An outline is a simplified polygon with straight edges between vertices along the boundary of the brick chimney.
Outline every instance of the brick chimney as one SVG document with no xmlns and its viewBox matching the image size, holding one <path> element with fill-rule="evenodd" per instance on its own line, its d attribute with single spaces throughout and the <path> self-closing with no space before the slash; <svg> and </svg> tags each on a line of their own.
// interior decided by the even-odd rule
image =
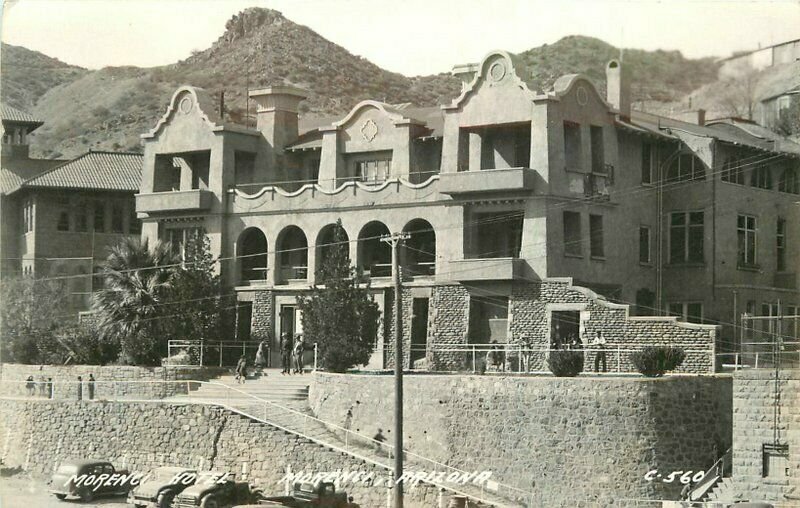
<svg viewBox="0 0 800 508">
<path fill-rule="evenodd" d="M 706 110 L 701 108 L 697 110 L 697 124 L 700 126 L 704 126 L 706 121 Z"/>
<path fill-rule="evenodd" d="M 630 82 L 628 74 L 623 68 L 621 62 L 617 60 L 612 60 L 608 62 L 606 69 L 607 89 L 607 102 L 619 112 L 620 116 L 626 118 L 630 118 L 631 111 Z"/>
<path fill-rule="evenodd" d="M 250 90 L 249 95 L 257 104 L 257 129 L 261 132 L 271 148 L 271 159 L 281 154 L 286 146 L 297 138 L 299 134 L 298 127 L 298 107 L 300 102 L 307 98 L 307 92 L 299 88 L 290 86 L 276 86 L 255 90 Z"/>
</svg>

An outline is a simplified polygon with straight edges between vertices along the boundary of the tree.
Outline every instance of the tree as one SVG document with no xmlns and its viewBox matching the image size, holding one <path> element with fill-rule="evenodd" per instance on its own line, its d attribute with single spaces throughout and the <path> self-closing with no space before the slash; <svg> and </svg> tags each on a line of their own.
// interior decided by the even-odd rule
<svg viewBox="0 0 800 508">
<path fill-rule="evenodd" d="M 95 294 L 94 307 L 98 314 L 100 336 L 105 340 L 119 343 L 122 360 L 127 363 L 153 365 L 159 365 L 161 357 L 166 356 L 168 338 L 165 333 L 164 305 L 167 301 L 178 258 L 171 251 L 171 244 L 158 242 L 151 246 L 146 239 L 128 238 L 110 249 L 110 253 L 102 268 L 104 287 Z"/>
<path fill-rule="evenodd" d="M 720 91 L 717 100 L 719 106 L 729 115 L 750 120 L 753 119 L 755 107 L 758 102 L 757 93 L 757 89 L 760 77 L 758 72 L 753 69 L 744 69 L 741 75 L 727 80 L 722 83 L 723 87 Z"/>
<path fill-rule="evenodd" d="M 28 276 L 4 280 L 0 290 L 0 316 L 2 344 L 2 361 L 30 364 L 48 363 L 61 360 L 65 352 L 56 339 L 60 329 L 75 319 L 63 314 L 68 305 L 70 295 L 65 280 L 36 279 Z"/>
<path fill-rule="evenodd" d="M 789 107 L 779 111 L 779 117 L 775 126 L 775 131 L 787 137 L 800 136 L 800 94 L 796 94 L 790 97 L 790 103 Z"/>
<path fill-rule="evenodd" d="M 227 305 L 229 299 L 222 295 L 220 279 L 214 268 L 216 263 L 210 252 L 210 243 L 208 237 L 203 234 L 190 237 L 183 247 L 185 261 L 184 265 L 176 270 L 169 288 L 165 306 L 170 316 L 165 323 L 167 335 L 171 338 L 193 340 L 197 339 L 214 340 L 222 340 L 226 329 Z"/>
<path fill-rule="evenodd" d="M 318 343 L 318 354 L 324 368 L 334 372 L 343 372 L 357 365 L 366 364 L 372 352 L 379 325 L 380 314 L 377 304 L 370 294 L 368 288 L 359 286 L 360 273 L 350 265 L 348 254 L 348 242 L 339 219 L 334 227 L 333 243 L 320 248 L 324 251 L 325 257 L 316 279 L 325 286 L 315 285 L 309 295 L 298 297 L 298 306 L 302 314 L 302 323 L 307 345 L 313 342 Z"/>
</svg>

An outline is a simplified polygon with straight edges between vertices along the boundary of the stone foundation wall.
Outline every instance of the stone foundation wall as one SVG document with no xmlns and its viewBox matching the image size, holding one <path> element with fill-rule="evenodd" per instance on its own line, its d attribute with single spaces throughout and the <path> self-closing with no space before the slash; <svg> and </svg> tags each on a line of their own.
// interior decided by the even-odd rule
<svg viewBox="0 0 800 508">
<path fill-rule="evenodd" d="M 49 476 L 61 461 L 67 458 L 91 457 L 108 459 L 118 467 L 127 467 L 133 472 L 145 473 L 158 466 L 171 465 L 211 469 L 235 473 L 238 479 L 245 479 L 270 494 L 282 495 L 284 486 L 280 481 L 286 471 L 302 472 L 364 471 L 386 479 L 386 470 L 320 446 L 307 440 L 254 421 L 218 407 L 194 405 L 175 405 L 156 403 L 122 403 L 42 401 L 6 401 L 0 406 L 0 443 L 6 443 L 3 452 L 4 467 L 13 468 L 18 466 L 37 475 Z M 362 507 L 386 506 L 386 487 L 343 486 Z M 406 491 L 406 506 L 424 508 L 436 506 L 437 491 L 425 485 Z"/>
<path fill-rule="evenodd" d="M 657 379 L 609 377 L 582 378 L 405 375 L 404 437 L 407 449 L 465 471 L 492 470 L 494 480 L 533 493 L 535 506 L 625 506 L 625 499 L 677 499 L 683 485 L 646 481 L 643 476 L 653 468 L 662 472 L 707 470 L 712 464 L 711 456 L 715 441 L 726 448 L 731 444 L 731 378 L 727 376 L 678 376 Z M 391 443 L 393 410 L 393 377 L 375 375 L 343 375 L 316 373 L 310 388 L 310 402 L 317 417 L 343 426 L 348 409 L 352 410 L 351 430 L 371 436 L 380 426 Z"/>
<path fill-rule="evenodd" d="M 428 347 L 444 347 L 466 343 L 469 323 L 469 294 L 467 289 L 462 285 L 433 286 L 429 309 L 430 317 Z M 428 362 L 434 370 L 461 370 L 465 368 L 465 359 L 462 353 L 441 352 L 432 351 L 428 355 Z"/>
<path fill-rule="evenodd" d="M 0 394 L 8 396 L 22 396 L 27 394 L 26 380 L 29 375 L 34 377 L 36 396 L 46 396 L 48 391 L 46 380 L 51 377 L 53 386 L 53 397 L 59 399 L 77 399 L 79 388 L 78 376 L 83 377 L 82 397 L 89 398 L 88 375 L 93 374 L 96 381 L 94 385 L 94 397 L 98 399 L 120 397 L 150 399 L 156 399 L 187 392 L 186 384 L 176 382 L 184 380 L 207 380 L 218 375 L 222 370 L 217 368 L 165 367 L 145 367 L 114 365 L 99 366 L 95 365 L 74 365 L 68 366 L 46 365 L 3 364 L 0 367 Z"/>
<path fill-rule="evenodd" d="M 768 501 L 784 503 L 788 506 L 800 505 L 800 394 L 800 370 L 782 370 L 779 378 L 780 402 L 777 416 L 778 442 L 789 446 L 788 477 L 763 477 L 763 445 L 774 443 L 775 415 L 775 371 L 770 369 L 740 370 L 734 374 L 733 390 L 733 490 L 730 495 L 738 495 L 740 499 Z"/>
</svg>

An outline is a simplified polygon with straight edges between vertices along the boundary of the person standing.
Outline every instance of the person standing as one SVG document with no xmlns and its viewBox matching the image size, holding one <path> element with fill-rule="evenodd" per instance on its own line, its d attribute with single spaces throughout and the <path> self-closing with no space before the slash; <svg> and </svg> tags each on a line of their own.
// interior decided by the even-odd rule
<svg viewBox="0 0 800 508">
<path fill-rule="evenodd" d="M 380 453 L 382 450 L 382 446 L 384 442 L 386 439 L 384 435 L 382 434 L 382 430 L 383 429 L 379 428 L 376 434 L 372 437 L 374 444 L 375 442 L 376 451 Z"/>
<path fill-rule="evenodd" d="M 88 396 L 89 400 L 93 400 L 94 399 L 95 387 L 95 378 L 94 378 L 92 373 L 90 373 L 87 382 Z"/>
<path fill-rule="evenodd" d="M 26 378 L 26 388 L 28 396 L 34 396 L 35 394 L 36 385 L 35 384 L 34 377 L 31 375 Z"/>
<path fill-rule="evenodd" d="M 78 376 L 77 381 L 77 400 L 82 400 L 83 392 L 83 383 L 82 376 Z"/>
<path fill-rule="evenodd" d="M 596 351 L 595 352 L 594 369 L 596 373 L 599 372 L 599 368 L 600 362 L 602 362 L 603 368 L 603 373 L 607 373 L 607 366 L 606 353 L 605 349 L 606 343 L 605 339 L 602 335 L 601 331 L 598 330 L 594 339 L 591 344 Z"/>
<path fill-rule="evenodd" d="M 294 363 L 295 369 L 295 373 L 303 374 L 303 370 L 304 368 L 303 363 L 304 341 L 303 337 L 300 333 L 295 336 L 295 340 L 293 350 Z"/>
<path fill-rule="evenodd" d="M 238 361 L 236 367 L 236 381 L 240 384 L 244 384 L 246 380 L 246 358 L 243 354 Z"/>
<path fill-rule="evenodd" d="M 281 342 L 280 344 L 281 352 L 282 374 L 291 374 L 291 364 L 292 342 L 289 333 L 284 332 L 281 337 Z"/>
<path fill-rule="evenodd" d="M 48 376 L 47 381 L 47 396 L 49 399 L 53 399 L 53 385 L 52 378 Z"/>
<path fill-rule="evenodd" d="M 40 397 L 44 397 L 46 392 L 46 380 L 44 376 L 43 375 L 40 379 L 39 386 L 39 395 Z"/>
<path fill-rule="evenodd" d="M 267 349 L 266 342 L 262 340 L 259 344 L 256 354 L 254 363 L 257 369 L 259 369 L 261 374 L 264 375 L 263 369 L 266 367 L 267 361 Z"/>
</svg>

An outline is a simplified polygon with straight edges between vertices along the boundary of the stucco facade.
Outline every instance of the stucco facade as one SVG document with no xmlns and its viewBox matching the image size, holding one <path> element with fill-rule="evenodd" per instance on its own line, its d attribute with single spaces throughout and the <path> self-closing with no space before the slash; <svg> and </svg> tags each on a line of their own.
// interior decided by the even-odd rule
<svg viewBox="0 0 800 508">
<path fill-rule="evenodd" d="M 542 93 L 528 87 L 529 72 L 515 55 L 496 50 L 479 63 L 457 66 L 453 72 L 462 79 L 462 93 L 448 105 L 429 109 L 364 100 L 339 120 L 312 122 L 297 118 L 304 91 L 288 86 L 250 91 L 257 105 L 257 129 L 226 123 L 203 90 L 185 86 L 176 91 L 163 118 L 144 136 L 144 172 L 137 208 L 146 238 L 178 240 L 188 232 L 205 230 L 226 286 L 237 293 L 240 302 L 238 335 L 300 333 L 302 324 L 294 306 L 295 297 L 313 285 L 334 225 L 340 219 L 347 236 L 351 261 L 364 271 L 387 322 L 392 311 L 390 251 L 379 237 L 400 230 L 411 234 L 401 251 L 404 285 L 405 336 L 413 351 L 407 361 L 434 362 L 432 352 L 443 343 L 513 342 L 522 332 L 517 296 L 568 277 L 570 286 L 589 288 L 590 300 L 607 304 L 596 292 L 625 307 L 625 318 L 667 312 L 711 324 L 734 323 L 738 310 L 717 300 L 739 287 L 757 288 L 757 299 L 772 299 L 779 291 L 785 303 L 800 304 L 794 273 L 798 264 L 798 189 L 777 184 L 798 173 L 798 145 L 761 139 L 735 125 L 697 126 L 630 112 L 630 78 L 615 60 L 607 65 L 608 97 L 601 97 L 586 77 L 570 74 L 557 80 L 552 91 Z M 786 216 L 786 256 L 781 271 L 765 261 L 756 275 L 729 272 L 737 254 L 736 214 L 719 205 L 738 203 L 737 212 L 758 213 L 766 225 Z M 762 156 L 748 159 L 774 174 L 772 191 L 720 181 L 727 148 L 745 146 Z M 702 208 L 703 256 L 671 260 L 672 213 Z M 712 325 L 695 346 L 713 349 L 734 339 L 720 336 Z M 392 326 L 386 324 L 376 342 L 375 365 L 387 364 L 380 355 Z M 758 240 L 765 260 L 776 240 L 771 230 Z M 686 251 L 697 244 L 697 229 L 686 224 Z M 686 311 L 694 301 L 702 304 L 701 316 Z M 554 341 L 551 330 L 543 331 L 542 347 Z M 769 206 L 754 196 L 769 192 Z M 575 328 L 585 343 L 589 332 Z"/>
</svg>

